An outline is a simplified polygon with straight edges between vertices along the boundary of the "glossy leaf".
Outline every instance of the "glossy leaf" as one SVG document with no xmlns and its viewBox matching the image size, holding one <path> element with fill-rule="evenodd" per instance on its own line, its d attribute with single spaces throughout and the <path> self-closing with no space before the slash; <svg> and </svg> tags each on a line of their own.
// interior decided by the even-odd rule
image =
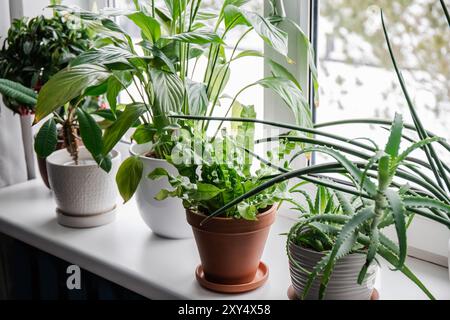
<svg viewBox="0 0 450 320">
<path fill-rule="evenodd" d="M 55 110 L 73 99 L 82 95 L 87 88 L 93 86 L 97 85 L 105 81 L 109 78 L 110 74 L 105 68 L 97 65 L 86 64 L 65 69 L 59 72 L 48 81 L 42 88 L 39 94 L 36 109 L 35 123 L 39 121 Z"/>
<path fill-rule="evenodd" d="M 17 103 L 26 105 L 34 107 L 37 102 L 37 94 L 33 90 L 22 85 L 20 83 L 5 79 L 0 79 L 0 94 L 5 96 L 16 101 Z"/>
<path fill-rule="evenodd" d="M 143 12 L 135 12 L 126 16 L 137 25 L 141 30 L 146 39 L 155 43 L 158 41 L 161 36 L 161 27 L 158 21 L 154 18 L 148 15 Z"/>
<path fill-rule="evenodd" d="M 56 124 L 53 118 L 51 118 L 44 123 L 36 135 L 34 145 L 34 149 L 37 155 L 41 158 L 45 158 L 55 151 L 57 143 L 57 131 Z"/>
<path fill-rule="evenodd" d="M 186 94 L 187 94 L 189 110 L 188 114 L 193 115 L 205 115 L 206 113 L 209 102 L 206 89 L 206 85 L 203 83 L 193 81 L 187 78 L 185 81 Z"/>
<path fill-rule="evenodd" d="M 126 159 L 121 165 L 116 176 L 116 182 L 120 193 L 124 201 L 125 202 L 129 201 L 132 197 L 137 189 L 143 173 L 143 164 L 141 160 L 137 157 L 132 156 Z"/>
<path fill-rule="evenodd" d="M 108 154 L 120 140 L 122 137 L 133 125 L 146 110 L 144 104 L 132 104 L 128 105 L 124 111 L 112 125 L 106 129 L 103 138 L 103 154 Z"/>
</svg>

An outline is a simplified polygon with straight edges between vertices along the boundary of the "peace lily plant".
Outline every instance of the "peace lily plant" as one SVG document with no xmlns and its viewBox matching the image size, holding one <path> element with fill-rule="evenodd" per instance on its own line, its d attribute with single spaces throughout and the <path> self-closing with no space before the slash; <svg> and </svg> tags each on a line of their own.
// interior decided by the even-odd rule
<svg viewBox="0 0 450 320">
<path fill-rule="evenodd" d="M 274 177 L 233 200 L 204 219 L 202 224 L 207 224 L 213 219 L 242 202 L 279 183 L 296 178 L 335 190 L 339 206 L 337 211 L 331 204 L 327 211 L 316 212 L 305 210 L 289 233 L 287 241 L 287 250 L 291 266 L 291 274 L 296 293 L 299 298 L 312 298 L 309 294 L 312 288 L 318 298 L 327 298 L 327 287 L 332 284 L 331 296 L 336 293 L 336 285 L 333 281 L 333 274 L 349 283 L 368 284 L 368 278 L 373 276 L 373 264 L 380 256 L 411 280 L 430 298 L 435 298 L 405 264 L 407 253 L 407 228 L 416 214 L 425 217 L 450 228 L 450 169 L 437 154 L 436 145 L 450 152 L 448 142 L 425 129 L 411 99 L 393 53 L 384 20 L 381 14 L 383 28 L 390 55 L 414 124 L 404 124 L 401 114 L 396 114 L 393 121 L 374 119 L 353 119 L 317 124 L 312 128 L 260 120 L 216 117 L 209 120 L 249 123 L 259 123 L 298 132 L 301 136 L 283 135 L 256 140 L 256 144 L 274 141 L 307 142 L 307 147 L 295 154 L 292 159 L 309 152 L 320 152 L 336 160 L 299 169 L 293 169 L 277 166 L 263 157 L 257 156 L 259 160 L 279 171 Z M 385 129 L 390 125 L 390 135 L 383 149 L 369 138 L 350 139 L 323 129 L 342 124 L 366 124 L 375 125 Z M 370 297 L 370 292 L 360 292 L 364 286 L 351 287 L 347 290 L 338 285 L 339 298 L 348 297 L 366 299 Z M 397 242 L 392 241 L 382 233 L 387 226 L 395 227 Z M 343 261 L 359 267 L 359 271 L 349 275 L 350 269 L 342 268 Z M 420 149 L 427 161 L 411 156 L 411 153 Z M 205 120 L 201 117 L 182 116 L 178 118 Z M 362 260 L 353 258 L 356 253 L 366 258 Z M 312 249 L 306 255 L 302 247 Z M 351 200 L 341 193 L 355 196 Z M 336 178 L 335 174 L 341 174 L 344 178 Z M 304 134 L 315 134 L 314 139 Z M 312 246 L 314 240 L 321 242 Z M 417 140 L 412 134 L 419 136 Z"/>
<path fill-rule="evenodd" d="M 250 1 L 236 0 L 226 0 L 218 12 L 204 11 L 201 0 L 168 0 L 157 6 L 151 0 L 144 3 L 134 0 L 134 10 L 103 9 L 99 14 L 65 6 L 52 6 L 58 11 L 77 17 L 98 34 L 97 47 L 79 56 L 70 66 L 53 77 L 43 90 L 38 99 L 39 110 L 36 114 L 37 121 L 54 111 L 57 106 L 72 102 L 75 97 L 84 96 L 91 91 L 106 95 L 110 108 L 101 112 L 109 121 L 102 135 L 90 117 L 89 128 L 95 133 L 92 144 L 86 146 L 98 163 L 105 168 L 109 153 L 130 128 L 135 127 L 132 139 L 137 143 L 130 150 L 133 156 L 123 162 L 116 178 L 120 193 L 126 202 L 137 192 L 138 207 L 145 221 L 158 234 L 170 237 L 179 237 L 169 230 L 175 221 L 183 221 L 179 218 L 170 218 L 170 214 L 164 216 L 159 214 L 158 209 L 162 205 L 154 203 L 154 197 L 159 189 L 167 186 L 142 178 L 155 168 L 163 166 L 167 170 L 174 170 L 165 160 L 169 158 L 182 129 L 205 140 L 212 129 L 209 119 L 201 122 L 171 118 L 172 113 L 193 116 L 212 116 L 220 105 L 227 117 L 232 112 L 239 116 L 252 108 L 239 103 L 239 96 L 250 87 L 258 85 L 271 89 L 282 98 L 294 114 L 297 124 L 307 127 L 312 126 L 309 106 L 297 81 L 282 65 L 272 61 L 272 75 L 245 86 L 232 97 L 222 94 L 231 76 L 231 64 L 236 60 L 251 56 L 264 57 L 263 53 L 252 50 L 240 50 L 240 46 L 250 33 L 256 33 L 270 47 L 285 59 L 286 63 L 294 63 L 288 56 L 288 35 L 277 26 L 282 23 L 291 24 L 296 28 L 297 36 L 309 47 L 308 40 L 297 25 L 290 20 L 278 16 L 275 6 L 268 17 L 246 10 L 243 6 Z M 134 39 L 113 21 L 113 17 L 125 17 L 135 24 L 140 31 L 141 38 Z M 180 202 L 172 203 L 166 202 L 166 212 L 184 212 Z M 166 219 L 160 229 L 152 222 L 159 218 L 150 217 L 148 212 Z M 132 102 L 127 104 L 117 103 L 121 92 Z M 231 31 L 239 33 L 235 43 L 229 43 Z M 216 136 L 221 130 L 221 123 L 211 136 Z"/>
</svg>

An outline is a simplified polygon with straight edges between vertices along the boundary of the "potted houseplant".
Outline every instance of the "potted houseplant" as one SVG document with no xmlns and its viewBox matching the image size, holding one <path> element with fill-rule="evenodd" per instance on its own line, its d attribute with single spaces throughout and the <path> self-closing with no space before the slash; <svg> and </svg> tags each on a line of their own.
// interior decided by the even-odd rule
<svg viewBox="0 0 450 320">
<path fill-rule="evenodd" d="M 4 93 L 8 92 L 14 94 L 14 87 L 10 81 L 16 82 L 34 91 L 39 92 L 40 88 L 48 81 L 50 77 L 60 70 L 66 67 L 74 57 L 92 47 L 93 43 L 93 36 L 84 25 L 76 23 L 73 19 L 63 16 L 55 12 L 54 17 L 47 18 L 43 16 L 38 16 L 30 19 L 26 18 L 17 19 L 13 21 L 0 51 L 0 78 L 4 79 L 0 84 L 0 91 L 3 95 L 3 100 L 6 106 L 21 117 L 22 128 L 24 135 L 26 149 L 27 163 L 33 163 L 32 151 L 27 149 L 32 145 L 31 125 L 32 117 L 35 111 L 35 100 L 23 101 Z M 38 153 L 38 166 L 44 183 L 49 187 L 46 167 L 45 156 Z M 63 147 L 64 141 L 58 140 L 58 149 Z"/>
<path fill-rule="evenodd" d="M 268 267 L 260 260 L 271 225 L 275 219 L 277 203 L 284 198 L 287 185 L 284 183 L 278 184 L 251 198 L 237 205 L 230 207 L 219 216 L 208 219 L 209 215 L 225 205 L 230 200 L 262 184 L 274 170 L 264 165 L 253 173 L 252 169 L 252 158 L 245 150 L 252 149 L 253 139 L 253 125 L 238 126 L 236 133 L 230 135 L 223 131 L 222 136 L 213 140 L 200 137 L 180 141 L 175 147 L 169 161 L 182 173 L 178 176 L 172 175 L 162 168 L 156 169 L 147 176 L 153 180 L 167 179 L 172 188 L 160 190 L 156 197 L 157 201 L 170 197 L 176 197 L 181 199 L 186 210 L 187 221 L 192 228 L 202 263 L 196 268 L 196 279 L 204 287 L 217 292 L 236 293 L 252 290 L 264 284 L 268 275 Z"/>
<path fill-rule="evenodd" d="M 291 199 L 290 200 L 294 205 L 294 209 L 300 212 L 300 219 L 291 229 L 288 235 L 287 250 L 292 283 L 295 296 L 314 299 L 319 297 L 320 287 L 320 282 L 317 280 L 312 283 L 308 292 L 304 294 L 305 288 L 308 282 L 310 274 L 321 260 L 334 248 L 342 223 L 334 221 L 346 221 L 350 218 L 346 211 L 348 207 L 356 208 L 361 205 L 360 200 L 355 197 L 350 201 L 346 199 L 345 195 L 337 191 L 333 191 L 323 186 L 317 187 L 314 201 L 309 194 L 302 189 L 304 182 L 290 189 L 291 194 L 299 193 L 305 196 L 306 202 L 306 207 Z M 365 243 L 356 242 L 350 245 L 349 254 L 337 261 L 327 287 L 324 298 L 332 300 L 340 299 L 361 300 L 368 300 L 374 293 L 374 286 L 378 269 L 377 264 L 371 264 L 364 279 L 360 285 L 357 280 L 359 272 L 366 262 L 365 249 L 367 247 Z M 390 241 L 385 237 L 381 235 L 383 243 Z M 329 219 L 324 224 L 325 216 Z"/>
<path fill-rule="evenodd" d="M 104 19 L 111 11 L 106 11 L 96 14 L 62 6 L 55 8 L 75 14 L 94 24 L 101 24 L 103 28 L 109 28 L 109 45 L 104 50 L 96 49 L 81 55 L 78 60 L 104 66 L 115 75 L 107 84 L 107 96 L 114 112 L 116 95 L 122 90 L 128 93 L 130 99 L 135 102 L 133 107 L 126 107 L 124 112 L 105 133 L 105 140 L 115 143 L 137 120 L 141 121 L 133 136 L 135 142 L 130 151 L 132 156 L 123 163 L 117 175 L 118 188 L 125 202 L 136 193 L 139 211 L 144 220 L 156 234 L 171 238 L 183 238 L 191 235 L 189 228 L 184 222 L 184 210 L 180 199 L 167 198 L 159 202 L 154 199 L 159 190 L 170 186 L 164 181 L 153 181 L 143 178 L 156 168 L 162 167 L 174 175 L 178 174 L 174 166 L 167 161 L 175 144 L 174 137 L 182 127 L 192 135 L 207 136 L 210 121 L 197 122 L 171 119 L 170 113 L 199 116 L 212 115 L 219 103 L 229 103 L 227 115 L 240 104 L 237 99 L 244 90 L 257 84 L 270 88 L 280 95 L 292 110 L 299 125 L 312 126 L 309 108 L 298 84 L 283 66 L 273 63 L 274 75 L 248 85 L 230 99 L 222 94 L 230 76 L 230 64 L 237 59 L 249 56 L 263 56 L 259 53 L 248 49 L 238 53 L 237 48 L 250 32 L 255 32 L 277 51 L 287 57 L 287 34 L 276 27 L 272 21 L 256 13 L 247 11 L 240 7 L 244 2 L 225 1 L 219 12 L 206 12 L 201 9 L 202 0 L 181 1 L 169 1 L 159 7 L 150 5 L 142 6 L 135 2 L 135 9 L 122 12 L 115 11 L 111 14 L 124 16 L 140 27 L 142 39 L 137 44 L 133 44 L 130 36 L 114 24 L 104 23 Z M 243 29 L 231 55 L 225 54 L 225 42 L 230 31 L 239 27 Z M 207 57 L 206 67 L 202 69 L 197 62 Z M 130 94 L 130 87 L 133 83 L 137 89 L 137 95 Z M 144 54 L 138 54 L 135 46 L 139 47 Z M 111 51 L 117 52 L 113 57 Z"/>
</svg>

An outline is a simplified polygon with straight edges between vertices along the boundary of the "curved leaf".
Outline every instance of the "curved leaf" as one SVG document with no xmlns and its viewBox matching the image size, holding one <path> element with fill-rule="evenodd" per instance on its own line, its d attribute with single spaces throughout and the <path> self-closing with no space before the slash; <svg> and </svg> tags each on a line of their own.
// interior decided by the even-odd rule
<svg viewBox="0 0 450 320">
<path fill-rule="evenodd" d="M 97 123 L 93 117 L 89 114 L 80 108 L 77 108 L 77 117 L 79 124 L 80 134 L 82 139 L 85 146 L 88 150 L 94 157 L 102 153 L 103 144 L 102 137 L 102 131 Z"/>
<path fill-rule="evenodd" d="M 32 89 L 28 88 L 17 82 L 12 81 L 7 79 L 0 79 L 0 94 L 5 96 L 16 101 L 17 103 L 26 105 L 34 107 L 37 102 L 37 94 Z"/>
<path fill-rule="evenodd" d="M 203 83 L 193 81 L 189 79 L 185 79 L 185 84 L 186 92 L 188 99 L 189 110 L 188 114 L 193 115 L 205 115 L 207 110 L 208 104 L 209 102 L 207 94 L 206 85 Z"/>
<path fill-rule="evenodd" d="M 103 149 L 102 153 L 106 155 L 110 152 L 119 141 L 129 128 L 133 126 L 133 125 L 146 110 L 145 106 L 142 104 L 132 104 L 128 105 L 124 111 L 112 125 L 106 129 L 103 138 Z"/>
<path fill-rule="evenodd" d="M 144 12 L 136 12 L 127 15 L 127 18 L 134 22 L 141 30 L 144 37 L 148 40 L 154 43 L 158 41 L 161 35 L 161 27 L 158 21 L 154 18 L 145 14 Z"/>
<path fill-rule="evenodd" d="M 301 91 L 294 82 L 288 79 L 277 77 L 267 77 L 256 82 L 264 87 L 272 90 L 282 98 L 282 99 L 291 110 L 293 112 L 295 119 L 295 123 L 299 126 L 312 129 L 313 125 L 310 106 L 309 106 L 308 102 Z"/>
<path fill-rule="evenodd" d="M 121 165 L 116 176 L 116 182 L 120 193 L 125 203 L 126 202 L 131 199 L 135 192 L 137 188 L 142 177 L 143 171 L 143 162 L 137 157 L 133 156 L 126 159 Z"/>
<path fill-rule="evenodd" d="M 54 75 L 42 88 L 39 94 L 36 107 L 35 124 L 41 120 L 56 109 L 64 105 L 73 99 L 80 96 L 87 88 L 98 85 L 107 80 L 111 73 L 103 67 L 97 65 L 87 64 L 67 68 Z"/>
<path fill-rule="evenodd" d="M 34 148 L 36 153 L 39 157 L 44 158 L 50 155 L 56 149 L 57 141 L 57 131 L 56 124 L 53 118 L 51 118 L 43 124 L 36 136 L 34 144 Z"/>
<path fill-rule="evenodd" d="M 155 92 L 155 99 L 154 103 L 155 111 L 153 116 L 154 118 L 154 125 L 160 128 L 164 127 L 170 122 L 167 116 L 173 113 L 180 113 L 182 109 L 184 94 L 184 86 L 183 82 L 177 74 L 171 73 L 155 69 L 151 69 L 151 76 L 154 87 L 158 89 Z"/>
<path fill-rule="evenodd" d="M 268 20 L 259 14 L 257 13 L 244 10 L 233 5 L 229 5 L 224 8 L 225 22 L 228 29 L 240 24 L 251 25 L 259 36 L 269 45 L 282 55 L 287 57 L 288 53 L 288 34 L 275 26 Z"/>
<path fill-rule="evenodd" d="M 390 133 L 388 141 L 385 148 L 385 152 L 391 156 L 392 157 L 397 157 L 398 153 L 399 153 L 400 145 L 402 137 L 403 122 L 402 117 L 400 114 L 396 113 L 392 124 Z"/>
</svg>

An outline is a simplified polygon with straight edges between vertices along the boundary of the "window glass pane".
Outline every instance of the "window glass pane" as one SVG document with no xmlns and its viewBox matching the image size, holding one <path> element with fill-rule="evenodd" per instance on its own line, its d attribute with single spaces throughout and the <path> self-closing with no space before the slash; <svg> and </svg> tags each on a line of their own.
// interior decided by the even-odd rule
<svg viewBox="0 0 450 320">
<path fill-rule="evenodd" d="M 320 7 L 318 49 L 319 63 L 320 106 L 317 110 L 317 122 L 323 122 L 351 118 L 379 118 L 392 120 L 395 112 L 402 112 L 407 122 L 411 123 L 406 102 L 401 90 L 388 53 L 381 25 L 379 8 L 370 0 L 320 0 Z M 383 9 L 388 30 L 397 60 L 401 68 L 416 109 L 426 128 L 447 139 L 450 138 L 448 127 L 450 119 L 450 87 L 448 81 L 450 74 L 449 46 L 450 40 L 450 32 L 439 1 L 429 0 L 376 1 Z M 382 144 L 386 142 L 386 135 L 370 126 L 346 126 L 332 127 L 335 132 L 350 137 L 370 137 Z M 317 155 L 317 161 L 324 161 L 323 155 Z M 415 154 L 421 156 L 422 152 Z"/>
</svg>

